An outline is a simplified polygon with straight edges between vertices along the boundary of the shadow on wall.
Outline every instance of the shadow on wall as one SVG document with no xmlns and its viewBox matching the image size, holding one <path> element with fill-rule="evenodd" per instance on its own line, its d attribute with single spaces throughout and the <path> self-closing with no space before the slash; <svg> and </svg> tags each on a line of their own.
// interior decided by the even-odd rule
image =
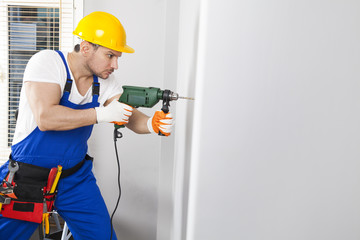
<svg viewBox="0 0 360 240">
<path fill-rule="evenodd" d="M 115 223 L 114 222 L 114 227 L 116 230 L 118 239 L 134 240 L 145 239 L 149 239 L 149 236 L 156 236 L 156 233 L 150 233 L 154 230 L 153 226 L 148 226 L 148 229 L 144 231 L 140 231 L 136 228 L 136 224 L 128 221 L 126 221 L 121 220 Z M 141 219 L 139 219 L 139 222 L 141 222 Z"/>
<path fill-rule="evenodd" d="M 189 72 L 189 76 L 185 76 L 187 80 L 188 78 L 187 95 L 190 97 L 195 97 L 195 101 L 188 101 L 187 104 L 186 113 L 185 136 L 185 141 L 186 145 L 185 148 L 184 170 L 183 182 L 182 209 L 182 215 L 181 234 L 182 236 L 178 239 L 185 239 L 186 235 L 187 223 L 187 215 L 189 192 L 190 167 L 191 163 L 190 164 L 192 150 L 193 130 L 193 123 L 194 109 L 195 103 L 197 96 L 195 96 L 196 88 L 196 83 L 198 64 L 198 53 L 199 31 L 199 14 L 196 19 L 193 43 L 194 47 L 193 55 L 191 58 L 191 68 Z"/>
</svg>

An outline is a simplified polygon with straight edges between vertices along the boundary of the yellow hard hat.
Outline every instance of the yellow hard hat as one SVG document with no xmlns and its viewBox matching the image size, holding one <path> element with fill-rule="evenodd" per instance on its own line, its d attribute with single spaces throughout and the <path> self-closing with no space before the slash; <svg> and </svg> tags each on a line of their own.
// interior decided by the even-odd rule
<svg viewBox="0 0 360 240">
<path fill-rule="evenodd" d="M 81 19 L 74 32 L 73 33 L 82 39 L 89 42 L 100 45 L 113 50 L 121 52 L 130 53 L 135 52 L 134 49 L 126 45 L 126 34 L 124 29 L 122 25 L 118 19 L 114 16 L 108 13 L 104 12 L 96 11 L 98 12 L 93 12 Z"/>
</svg>

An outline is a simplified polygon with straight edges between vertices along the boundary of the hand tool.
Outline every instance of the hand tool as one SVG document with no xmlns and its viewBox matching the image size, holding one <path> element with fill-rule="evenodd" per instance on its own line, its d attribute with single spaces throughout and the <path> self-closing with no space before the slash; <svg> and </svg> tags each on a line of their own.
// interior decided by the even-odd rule
<svg viewBox="0 0 360 240">
<path fill-rule="evenodd" d="M 7 179 L 4 179 L 1 185 L 0 186 L 0 211 L 1 213 L 3 203 L 4 204 L 10 204 L 11 200 L 10 196 L 16 198 L 15 194 L 13 194 L 13 189 L 15 184 L 13 184 L 13 182 L 14 176 L 16 171 L 18 171 L 19 167 L 18 163 L 14 161 L 10 161 L 8 166 L 9 172 Z"/>
<path fill-rule="evenodd" d="M 161 110 L 165 113 L 169 112 L 170 101 L 179 100 L 177 99 L 196 100 L 193 98 L 187 97 L 183 97 L 178 94 L 166 89 L 167 90 L 161 90 L 160 88 L 150 87 L 125 86 L 123 87 L 123 92 L 118 101 L 129 105 L 136 108 L 140 107 L 151 108 L 155 105 L 161 100 L 163 100 L 162 106 Z M 115 129 L 123 128 L 125 125 L 119 125 L 115 124 Z"/>
<path fill-rule="evenodd" d="M 3 196 L 5 195 L 0 194 L 0 214 L 1 212 L 3 203 L 4 204 L 10 204 L 11 200 L 11 198 L 9 197 Z"/>
<path fill-rule="evenodd" d="M 44 193 L 49 193 L 55 180 L 57 173 L 57 168 L 55 167 L 51 169 L 49 173 L 47 185 L 45 189 L 46 192 Z"/>
<path fill-rule="evenodd" d="M 51 169 L 49 173 L 47 185 L 44 189 L 44 193 L 46 199 L 48 195 L 49 195 L 52 187 L 54 183 L 58 170 L 59 169 L 55 167 Z M 52 210 L 53 201 L 49 201 L 49 204 L 47 206 L 47 210 L 48 212 Z"/>
<path fill-rule="evenodd" d="M 13 181 L 16 171 L 18 171 L 19 167 L 18 163 L 14 161 L 10 161 L 8 166 L 9 172 L 9 173 L 6 179 L 5 178 L 0 186 L 0 193 L 6 195 L 12 195 L 11 197 L 17 198 L 16 197 L 13 193 L 14 184 Z M 5 203 L 3 202 L 3 204 L 7 204 Z"/>
<path fill-rule="evenodd" d="M 57 186 L 57 184 L 60 178 L 60 176 L 62 172 L 62 166 L 60 165 L 58 165 L 57 170 L 56 176 L 52 185 L 50 192 L 49 192 L 50 194 L 55 192 L 55 190 Z"/>
<path fill-rule="evenodd" d="M 8 167 L 9 171 L 9 175 L 7 179 L 7 182 L 11 184 L 12 184 L 14 176 L 16 171 L 18 171 L 19 167 L 18 163 L 14 161 L 10 161 Z"/>
<path fill-rule="evenodd" d="M 46 194 L 50 194 L 54 193 L 57 186 L 57 184 L 60 178 L 60 176 L 62 172 L 62 166 L 60 165 L 59 164 L 57 168 L 53 168 L 50 170 L 47 184 L 46 189 Z M 44 201 L 43 210 L 43 220 L 42 222 L 43 230 L 45 226 L 45 234 L 49 234 L 50 229 L 49 224 L 49 211 L 51 211 L 52 207 L 52 202 L 48 202 L 51 204 L 48 206 L 46 200 Z"/>
<path fill-rule="evenodd" d="M 49 211 L 48 213 L 47 209 L 48 211 L 46 201 L 44 201 L 43 210 L 44 208 L 43 218 L 42 225 L 43 229 L 45 229 L 45 234 L 49 234 L 50 229 L 49 222 Z M 44 227 L 45 225 L 45 228 Z"/>
<path fill-rule="evenodd" d="M 0 204 L 9 204 L 11 200 L 12 199 L 1 194 L 0 195 Z M 0 206 L 0 210 L 1 212 L 1 208 Z"/>
</svg>

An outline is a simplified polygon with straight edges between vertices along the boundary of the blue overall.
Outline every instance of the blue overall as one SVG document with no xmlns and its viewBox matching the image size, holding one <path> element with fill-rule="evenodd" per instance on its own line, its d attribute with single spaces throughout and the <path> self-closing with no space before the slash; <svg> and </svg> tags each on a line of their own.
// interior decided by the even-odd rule
<svg viewBox="0 0 360 240">
<path fill-rule="evenodd" d="M 66 222 L 75 240 L 105 239 L 110 239 L 110 231 L 111 227 L 109 214 L 96 182 L 96 180 L 92 172 L 92 161 L 87 160 L 77 172 L 68 177 L 60 179 L 58 186 L 58 193 L 55 201 L 54 206 L 57 211 Z M 93 125 L 66 131 L 40 131 L 38 127 L 22 141 L 12 146 L 12 156 L 14 160 L 48 168 L 56 167 L 61 164 L 64 170 L 72 167 L 84 159 L 87 152 L 87 141 L 91 134 Z M 0 240 L 28 240 L 39 224 L 28 222 L 2 217 L 0 213 Z M 92 102 L 82 105 L 78 105 L 69 101 L 71 87 L 66 90 L 65 86 L 65 90 L 59 104 L 74 109 L 84 109 L 93 108 L 99 106 L 98 99 L 98 94 L 93 94 Z M 0 179 L 3 179 L 8 170 L 8 161 L 0 169 Z M 66 67 L 68 82 L 71 81 L 69 70 L 64 57 L 62 53 L 58 51 Z M 97 77 L 94 76 L 94 85 L 99 86 Z M 113 239 L 117 239 L 113 230 Z"/>
</svg>

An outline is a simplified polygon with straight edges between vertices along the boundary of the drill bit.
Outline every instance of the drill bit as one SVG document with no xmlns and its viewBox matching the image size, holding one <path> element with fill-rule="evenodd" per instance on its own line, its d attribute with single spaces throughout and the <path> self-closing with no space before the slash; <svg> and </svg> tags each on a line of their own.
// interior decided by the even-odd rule
<svg viewBox="0 0 360 240">
<path fill-rule="evenodd" d="M 194 98 L 186 97 L 179 96 L 179 95 L 178 93 L 170 92 L 169 98 L 170 96 L 170 101 L 175 100 L 182 99 L 191 100 L 195 100 Z"/>
<path fill-rule="evenodd" d="M 179 96 L 178 98 L 182 99 L 191 100 L 196 100 L 193 98 L 189 97 L 185 97 Z"/>
</svg>

